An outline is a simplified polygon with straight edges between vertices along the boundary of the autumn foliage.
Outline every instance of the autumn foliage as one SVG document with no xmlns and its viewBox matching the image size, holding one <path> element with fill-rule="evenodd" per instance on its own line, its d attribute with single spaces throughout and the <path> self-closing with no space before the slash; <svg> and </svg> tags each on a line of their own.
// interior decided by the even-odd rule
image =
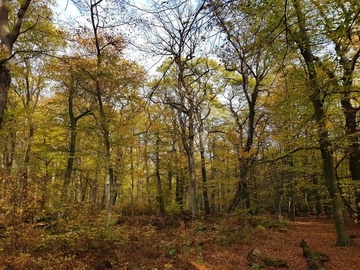
<svg viewBox="0 0 360 270">
<path fill-rule="evenodd" d="M 360 200 L 359 85 L 359 58 L 360 4 L 356 1 L 314 0 L 226 1 L 210 0 L 188 1 L 146 1 L 142 4 L 111 0 L 75 0 L 66 2 L 79 15 L 67 21 L 52 1 L 35 0 L 19 1 L 0 0 L 0 269 L 257 269 L 262 266 L 254 262 L 260 258 L 294 269 L 305 269 L 308 265 L 299 245 L 309 248 L 327 269 L 356 269 L 355 255 L 358 251 Z M 246 258 L 252 250 L 254 261 L 251 266 Z"/>
</svg>

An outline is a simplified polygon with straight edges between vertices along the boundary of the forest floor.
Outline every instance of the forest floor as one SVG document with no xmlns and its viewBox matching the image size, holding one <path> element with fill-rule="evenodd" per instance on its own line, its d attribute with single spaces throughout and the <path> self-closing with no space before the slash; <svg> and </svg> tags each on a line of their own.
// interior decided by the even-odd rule
<svg viewBox="0 0 360 270">
<path fill-rule="evenodd" d="M 297 270 L 307 270 L 307 262 L 299 245 L 302 239 L 306 241 L 310 248 L 316 251 L 327 255 L 330 259 L 325 265 L 327 270 L 352 270 L 359 269 L 360 239 L 360 224 L 354 224 L 352 220 L 347 220 L 347 229 L 355 244 L 348 247 L 335 247 L 336 239 L 333 221 L 322 217 L 311 216 L 304 218 L 297 218 L 295 222 L 289 221 L 279 226 L 272 223 L 271 219 L 256 218 L 252 221 L 246 222 L 249 227 L 244 230 L 243 220 L 232 217 L 222 219 L 218 222 L 211 220 L 199 220 L 192 222 L 182 222 L 172 228 L 165 223 L 161 224 L 156 224 L 159 220 L 152 220 L 158 232 L 149 239 L 146 235 L 149 231 L 149 227 L 144 227 L 142 239 L 138 236 L 133 239 L 132 247 L 129 251 L 122 254 L 122 264 L 117 266 L 122 269 L 195 269 L 206 270 L 257 269 L 251 268 L 246 256 L 255 246 L 272 259 L 276 258 L 285 260 L 288 264 L 288 269 Z M 134 219 L 134 223 L 141 226 L 141 221 Z M 265 269 L 280 269 L 268 267 Z"/>
<path fill-rule="evenodd" d="M 247 256 L 255 246 L 270 258 L 286 260 L 290 270 L 308 270 L 307 261 L 299 244 L 304 239 L 312 250 L 327 255 L 330 259 L 325 265 L 327 270 L 352 270 L 359 269 L 360 239 L 360 224 L 355 224 L 348 218 L 346 227 L 355 244 L 347 247 L 335 247 L 336 239 L 333 221 L 322 217 L 311 216 L 304 218 L 297 218 L 295 222 L 285 220 L 278 222 L 275 216 L 265 215 L 251 217 L 242 213 L 235 213 L 230 215 L 201 217 L 192 220 L 191 215 L 139 216 L 120 216 L 113 226 L 104 226 L 102 217 L 89 221 L 79 222 L 80 216 L 71 219 L 32 223 L 20 223 L 16 226 L 2 226 L 0 233 L 0 269 L 38 269 L 99 270 L 106 269 L 141 270 L 164 270 L 168 269 L 181 270 L 222 270 L 261 269 L 249 264 Z M 280 269 L 268 267 L 263 269 Z"/>
</svg>

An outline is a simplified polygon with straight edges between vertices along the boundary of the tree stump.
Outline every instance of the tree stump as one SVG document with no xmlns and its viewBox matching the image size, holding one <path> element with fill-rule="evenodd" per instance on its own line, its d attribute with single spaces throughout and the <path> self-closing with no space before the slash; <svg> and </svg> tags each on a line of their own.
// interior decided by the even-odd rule
<svg viewBox="0 0 360 270">
<path fill-rule="evenodd" d="M 324 263 L 328 261 L 329 261 L 329 257 L 327 255 L 317 252 L 316 252 L 309 248 L 309 247 L 305 241 L 303 239 L 300 244 L 300 246 L 303 250 L 303 255 L 307 258 L 308 264 L 308 269 L 311 270 L 325 270 L 325 266 Z"/>
<path fill-rule="evenodd" d="M 272 259 L 265 255 L 262 251 L 255 247 L 256 248 L 253 248 L 247 256 L 247 259 L 251 265 L 252 266 L 258 265 L 260 267 L 266 266 L 275 267 L 283 267 L 287 268 L 287 262 L 283 260 L 279 259 Z"/>
</svg>

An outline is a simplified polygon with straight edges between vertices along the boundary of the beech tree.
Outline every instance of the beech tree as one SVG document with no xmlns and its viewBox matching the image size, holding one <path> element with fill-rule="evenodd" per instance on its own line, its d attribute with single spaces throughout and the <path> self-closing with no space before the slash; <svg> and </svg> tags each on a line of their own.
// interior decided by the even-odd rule
<svg viewBox="0 0 360 270">
<path fill-rule="evenodd" d="M 81 119 L 89 115 L 94 110 L 96 103 L 94 98 L 87 87 L 86 83 L 88 82 L 84 70 L 90 66 L 91 62 L 81 59 L 81 56 L 78 57 L 75 56 L 71 57 L 64 57 L 53 62 L 52 69 L 53 78 L 57 81 L 56 93 L 59 97 L 64 95 L 67 105 L 67 117 L 59 115 L 66 122 L 69 124 L 70 133 L 68 147 L 68 156 L 64 179 L 62 194 L 63 199 L 67 197 L 68 189 L 71 182 L 71 178 L 73 170 L 76 152 L 77 138 L 79 130 L 78 124 Z M 64 70 L 68 71 L 64 74 Z"/>
<path fill-rule="evenodd" d="M 232 142 L 238 153 L 238 159 L 239 179 L 235 194 L 229 206 L 228 211 L 232 211 L 244 200 L 247 209 L 251 207 L 249 187 L 249 173 L 257 158 L 261 135 L 261 124 L 265 115 L 260 110 L 262 103 L 269 92 L 270 84 L 265 82 L 269 72 L 273 71 L 279 59 L 273 45 L 278 32 L 274 14 L 269 11 L 270 3 L 252 3 L 231 1 L 227 2 L 219 1 L 211 1 L 212 15 L 219 29 L 220 35 L 224 37 L 218 54 L 228 72 L 224 78 L 228 91 L 224 96 L 228 101 L 227 105 L 235 125 L 236 139 Z"/>
<path fill-rule="evenodd" d="M 45 51 L 49 52 L 57 49 L 59 45 L 63 44 L 61 33 L 54 25 L 51 20 L 53 14 L 50 6 L 44 6 L 42 1 L 36 1 L 27 8 L 28 12 L 26 18 L 22 23 L 22 31 L 29 32 L 23 35 L 19 35 L 13 48 L 13 53 L 7 64 L 11 69 L 11 74 L 12 82 L 10 86 L 9 97 L 6 103 L 6 111 L 3 115 L 5 120 L 2 127 L 2 132 L 9 135 L 4 136 L 2 148 L 6 153 L 9 149 L 11 152 L 7 156 L 5 177 L 10 177 L 16 179 L 15 182 L 22 191 L 23 195 L 19 192 L 23 202 L 33 199 L 29 191 L 37 183 L 36 172 L 33 167 L 38 163 L 33 154 L 33 147 L 38 125 L 36 114 L 41 110 L 41 101 L 49 87 L 51 79 L 48 71 L 49 65 L 49 57 L 39 53 Z M 9 139 L 11 139 L 11 151 L 8 146 Z M 41 10 L 41 14 L 34 10 L 37 9 Z M 18 166 L 13 167 L 14 163 Z"/>
<path fill-rule="evenodd" d="M 176 110 L 180 130 L 181 140 L 188 159 L 188 168 L 190 187 L 190 192 L 191 210 L 194 216 L 198 210 L 196 190 L 195 163 L 194 150 L 195 152 L 195 121 L 196 99 L 193 86 L 196 82 L 203 74 L 196 74 L 189 64 L 198 52 L 199 47 L 205 37 L 202 32 L 206 19 L 204 12 L 206 1 L 200 1 L 195 3 L 180 1 L 170 1 L 159 4 L 154 2 L 151 12 L 152 16 L 146 27 L 153 36 L 149 37 L 149 41 L 152 45 L 154 51 L 158 54 L 169 58 L 166 64 L 167 66 L 164 72 L 164 77 L 171 68 L 176 71 L 177 81 L 173 88 L 174 92 L 166 94 L 167 103 Z M 190 75 L 193 79 L 192 81 L 187 79 Z M 154 91 L 157 91 L 155 86 Z"/>
<path fill-rule="evenodd" d="M 313 45 L 317 36 L 312 36 L 308 30 L 319 26 L 317 25 L 311 25 L 307 14 L 306 6 L 301 3 L 297 0 L 292 0 L 290 5 L 286 5 L 286 26 L 289 34 L 296 45 L 304 62 L 307 74 L 307 83 L 311 92 L 309 96 L 311 102 L 313 106 L 315 122 L 317 127 L 318 143 L 322 158 L 323 164 L 324 176 L 331 201 L 331 206 L 337 238 L 336 244 L 340 246 L 345 246 L 351 244 L 351 240 L 346 230 L 343 212 L 343 203 L 337 181 L 336 175 L 334 153 L 335 149 L 330 135 L 330 131 L 328 123 L 328 118 L 325 110 L 326 106 L 327 93 L 326 92 L 327 88 L 322 85 L 322 80 L 319 74 L 321 73 L 318 68 L 318 57 Z M 290 22 L 295 23 L 290 26 Z M 294 29 L 296 25 L 297 30 Z"/>
<path fill-rule="evenodd" d="M 47 9 L 42 1 L 29 0 L 21 1 L 0 0 L 0 43 L 1 47 L 0 66 L 0 126 L 1 126 L 8 98 L 8 94 L 11 81 L 11 75 L 12 65 L 11 61 L 18 52 L 24 49 L 20 47 L 14 47 L 20 35 L 31 35 L 32 30 L 36 29 L 39 20 L 49 20 L 40 13 L 44 11 L 43 8 Z M 37 7 L 33 9 L 30 18 L 28 11 L 32 4 Z M 26 23 L 26 27 L 24 27 L 24 22 L 25 18 L 29 18 L 29 22 Z M 46 0 L 46 5 L 50 4 L 52 3 Z M 45 14 L 49 14 L 46 11 Z M 36 12 L 37 16 L 34 16 Z"/>
<path fill-rule="evenodd" d="M 345 121 L 344 127 L 347 140 L 347 148 L 345 152 L 348 157 L 349 163 L 349 169 L 352 180 L 360 181 L 360 149 L 358 121 L 358 113 L 360 109 L 358 101 L 359 95 L 359 89 L 355 82 L 355 77 L 359 70 L 360 46 L 360 36 L 359 32 L 360 22 L 360 5 L 358 1 L 329 1 L 325 4 L 319 1 L 312 1 L 319 15 L 319 24 L 323 25 L 325 31 L 323 32 L 324 38 L 328 39 L 335 50 L 336 58 L 319 59 L 318 63 L 327 75 L 329 80 L 334 88 L 333 92 L 340 94 L 341 105 Z M 360 190 L 355 189 L 357 212 L 360 213 Z"/>
<path fill-rule="evenodd" d="M 110 129 L 104 102 L 104 87 L 101 82 L 102 72 L 103 74 L 104 56 L 104 51 L 108 46 L 113 46 L 115 50 L 122 50 L 123 46 L 123 40 L 120 38 L 106 32 L 106 26 L 108 18 L 108 14 L 104 14 L 101 12 L 102 8 L 102 0 L 98 1 L 94 1 L 76 1 L 77 6 L 88 14 L 90 23 L 90 30 L 84 30 L 88 33 L 90 43 L 86 44 L 88 52 L 90 53 L 91 57 L 95 57 L 95 65 L 93 68 L 91 75 L 94 85 L 94 94 L 97 100 L 97 105 L 100 116 L 99 123 L 101 127 L 104 141 L 105 151 L 105 161 L 109 183 L 104 185 L 104 206 L 109 209 L 109 217 L 111 217 L 111 210 L 116 198 L 115 193 L 116 195 L 116 178 L 114 174 L 114 165 L 112 162 L 111 141 L 110 136 Z"/>
<path fill-rule="evenodd" d="M 295 209 L 297 205 L 302 204 L 305 200 L 305 194 L 311 198 L 316 197 L 316 211 L 319 216 L 322 212 L 322 201 L 320 196 L 320 192 L 323 188 L 322 168 L 319 164 L 319 154 L 317 148 L 315 126 L 313 119 L 313 114 L 312 107 L 308 99 L 309 91 L 304 89 L 304 72 L 301 66 L 289 65 L 284 68 L 277 79 L 268 102 L 264 107 L 266 114 L 269 115 L 268 120 L 268 125 L 270 130 L 267 135 L 267 146 L 264 153 L 266 157 L 265 162 L 266 170 L 265 177 L 268 178 L 274 191 L 270 196 L 274 196 L 275 208 L 280 218 L 284 209 L 288 211 L 288 216 L 291 220 L 295 219 Z"/>
</svg>

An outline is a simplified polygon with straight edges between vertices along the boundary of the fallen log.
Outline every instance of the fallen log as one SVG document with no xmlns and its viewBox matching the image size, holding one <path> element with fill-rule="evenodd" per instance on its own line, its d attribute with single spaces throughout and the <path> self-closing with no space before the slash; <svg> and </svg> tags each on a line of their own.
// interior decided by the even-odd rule
<svg viewBox="0 0 360 270">
<path fill-rule="evenodd" d="M 303 255 L 307 258 L 308 264 L 308 269 L 311 270 L 324 270 L 326 269 L 324 263 L 328 261 L 329 261 L 329 257 L 326 255 L 312 250 L 304 240 L 302 239 L 300 246 L 303 250 Z"/>
<path fill-rule="evenodd" d="M 262 251 L 255 247 L 256 248 L 253 248 L 247 256 L 247 259 L 251 265 L 252 266 L 257 266 L 261 267 L 265 266 L 274 267 L 279 267 L 279 268 L 283 267 L 287 268 L 287 262 L 283 260 L 279 259 L 272 259 L 265 255 Z"/>
</svg>

